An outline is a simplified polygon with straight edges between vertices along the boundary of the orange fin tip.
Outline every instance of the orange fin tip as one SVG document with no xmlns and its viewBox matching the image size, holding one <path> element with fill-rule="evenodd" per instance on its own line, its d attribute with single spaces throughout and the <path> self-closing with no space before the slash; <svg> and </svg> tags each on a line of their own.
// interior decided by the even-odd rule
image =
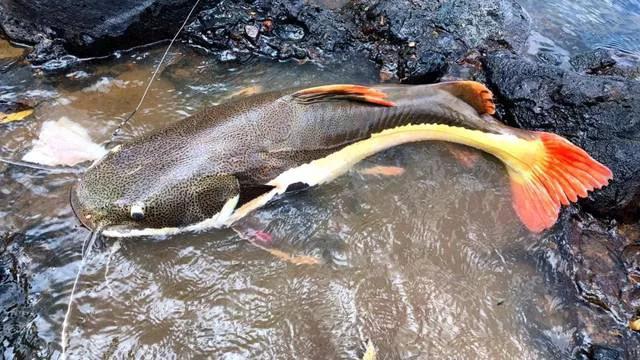
<svg viewBox="0 0 640 360">
<path fill-rule="evenodd" d="M 441 87 L 446 91 L 468 103 L 470 105 L 474 107 L 479 114 L 486 114 L 493 115 L 495 112 L 495 104 L 493 100 L 493 93 L 484 85 L 478 82 L 462 80 L 460 81 L 453 81 L 443 82 L 435 85 Z"/>
</svg>

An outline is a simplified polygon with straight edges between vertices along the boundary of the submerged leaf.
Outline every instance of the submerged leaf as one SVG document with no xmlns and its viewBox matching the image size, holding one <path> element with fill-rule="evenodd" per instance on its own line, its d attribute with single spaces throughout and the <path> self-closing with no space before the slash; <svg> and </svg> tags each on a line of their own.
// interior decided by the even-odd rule
<svg viewBox="0 0 640 360">
<path fill-rule="evenodd" d="M 375 166 L 359 170 L 360 173 L 364 175 L 369 175 L 390 176 L 399 176 L 405 173 L 405 168 L 394 166 L 382 166 L 378 165 L 380 166 Z"/>
<path fill-rule="evenodd" d="M 12 46 L 8 41 L 4 40 L 0 40 L 0 59 L 15 58 L 22 56 L 25 50 L 22 48 Z"/>
<path fill-rule="evenodd" d="M 277 258 L 295 265 L 317 265 L 323 262 L 318 258 L 313 256 L 303 255 L 293 255 L 277 249 L 259 246 L 255 245 L 266 251 Z"/>
<path fill-rule="evenodd" d="M 33 109 L 29 109 L 21 111 L 20 111 L 13 113 L 7 114 L 0 112 L 0 124 L 3 123 L 7 123 L 21 120 L 25 118 L 33 113 Z"/>
</svg>

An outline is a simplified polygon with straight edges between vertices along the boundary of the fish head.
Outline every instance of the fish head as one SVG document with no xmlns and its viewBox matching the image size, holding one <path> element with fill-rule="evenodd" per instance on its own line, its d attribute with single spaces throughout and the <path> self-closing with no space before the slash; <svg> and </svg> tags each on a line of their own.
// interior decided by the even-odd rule
<svg viewBox="0 0 640 360">
<path fill-rule="evenodd" d="M 239 183 L 235 176 L 229 174 L 205 172 L 189 167 L 179 167 L 163 164 L 138 161 L 122 161 L 122 157 L 112 151 L 88 169 L 71 190 L 71 205 L 80 222 L 89 229 L 94 230 L 98 227 L 116 227 L 123 230 L 138 230 L 138 234 L 145 229 L 151 234 L 162 234 L 163 228 L 174 232 L 178 229 L 209 221 L 208 226 L 220 228 L 225 219 L 229 217 L 235 208 L 239 199 Z"/>
</svg>

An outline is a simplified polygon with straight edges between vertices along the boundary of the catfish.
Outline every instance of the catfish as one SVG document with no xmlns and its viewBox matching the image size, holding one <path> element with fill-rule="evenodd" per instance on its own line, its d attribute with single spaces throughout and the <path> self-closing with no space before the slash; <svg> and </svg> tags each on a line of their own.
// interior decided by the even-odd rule
<svg viewBox="0 0 640 360">
<path fill-rule="evenodd" d="M 361 160 L 392 147 L 407 143 L 423 141 L 441 141 L 469 146 L 495 156 L 504 164 L 510 180 L 513 206 L 524 226 L 532 232 L 540 232 L 551 227 L 557 220 L 561 206 L 569 204 L 606 185 L 612 177 L 611 171 L 580 148 L 557 134 L 512 128 L 494 119 L 495 107 L 492 93 L 482 84 L 472 81 L 452 81 L 426 85 L 368 85 L 339 84 L 275 91 L 253 95 L 204 110 L 167 127 L 155 131 L 116 147 L 89 167 L 72 189 L 71 204 L 78 218 L 89 229 L 101 228 L 105 236 L 116 237 L 176 234 L 182 232 L 231 227 L 236 222 L 284 193 L 326 183 L 345 173 Z"/>
</svg>

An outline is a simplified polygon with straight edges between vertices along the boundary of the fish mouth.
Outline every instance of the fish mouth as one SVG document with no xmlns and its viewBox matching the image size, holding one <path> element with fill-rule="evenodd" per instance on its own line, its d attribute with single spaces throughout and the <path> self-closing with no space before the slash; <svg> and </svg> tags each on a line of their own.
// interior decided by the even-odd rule
<svg viewBox="0 0 640 360">
<path fill-rule="evenodd" d="M 145 237 L 168 236 L 177 234 L 181 232 L 178 228 L 145 228 L 136 224 L 130 223 L 125 224 L 115 224 L 104 227 L 103 236 L 110 238 L 124 238 Z"/>
</svg>

